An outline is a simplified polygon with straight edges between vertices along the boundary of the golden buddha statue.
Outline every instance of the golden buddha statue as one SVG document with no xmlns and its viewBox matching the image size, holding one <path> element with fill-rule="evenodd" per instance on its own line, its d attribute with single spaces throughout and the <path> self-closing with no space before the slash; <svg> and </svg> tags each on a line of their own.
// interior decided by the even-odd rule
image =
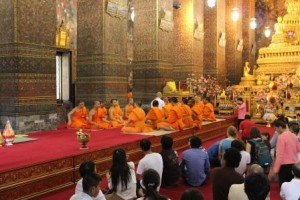
<svg viewBox="0 0 300 200">
<path fill-rule="evenodd" d="M 243 75 L 245 76 L 243 77 L 248 77 L 253 75 L 250 75 L 250 71 L 249 62 L 245 62 L 244 71 Z"/>
</svg>

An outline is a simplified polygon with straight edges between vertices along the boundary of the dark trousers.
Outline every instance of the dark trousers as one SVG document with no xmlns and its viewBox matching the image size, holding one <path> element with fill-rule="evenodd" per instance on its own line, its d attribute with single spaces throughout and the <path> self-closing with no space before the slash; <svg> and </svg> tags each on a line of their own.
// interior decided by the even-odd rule
<svg viewBox="0 0 300 200">
<path fill-rule="evenodd" d="M 278 175 L 280 187 L 281 187 L 282 183 L 286 182 L 290 182 L 293 178 L 294 177 L 292 173 L 292 168 L 293 164 L 284 164 L 286 165 L 281 165 Z"/>
<path fill-rule="evenodd" d="M 239 126 L 242 121 L 244 121 L 244 119 L 237 119 L 237 128 L 239 131 Z"/>
</svg>

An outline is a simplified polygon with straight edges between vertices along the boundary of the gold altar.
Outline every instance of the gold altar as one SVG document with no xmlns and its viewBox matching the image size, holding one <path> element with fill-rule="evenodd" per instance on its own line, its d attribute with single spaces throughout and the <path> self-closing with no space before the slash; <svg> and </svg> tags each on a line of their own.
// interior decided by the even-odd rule
<svg viewBox="0 0 300 200">
<path fill-rule="evenodd" d="M 255 119 L 260 120 L 269 111 L 276 115 L 280 113 L 284 114 L 285 116 L 294 118 L 298 112 L 300 114 L 300 103 L 299 99 L 300 95 L 300 1 L 290 0 L 286 0 L 287 14 L 282 17 L 277 17 L 277 22 L 274 27 L 275 31 L 269 46 L 260 49 L 257 61 L 258 67 L 253 65 L 253 74 L 250 74 L 250 68 L 248 63 L 246 61 L 244 68 L 244 74 L 239 85 L 234 86 L 234 88 L 247 104 L 249 114 Z"/>
</svg>

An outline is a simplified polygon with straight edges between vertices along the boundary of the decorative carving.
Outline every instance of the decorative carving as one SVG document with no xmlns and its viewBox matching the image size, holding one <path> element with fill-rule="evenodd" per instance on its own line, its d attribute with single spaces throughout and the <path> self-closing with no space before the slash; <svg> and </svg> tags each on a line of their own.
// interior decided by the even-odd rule
<svg viewBox="0 0 300 200">
<path fill-rule="evenodd" d="M 107 5 L 107 7 L 106 12 L 110 15 L 114 17 L 121 18 L 127 18 L 128 12 L 128 0 L 108 0 Z"/>
</svg>

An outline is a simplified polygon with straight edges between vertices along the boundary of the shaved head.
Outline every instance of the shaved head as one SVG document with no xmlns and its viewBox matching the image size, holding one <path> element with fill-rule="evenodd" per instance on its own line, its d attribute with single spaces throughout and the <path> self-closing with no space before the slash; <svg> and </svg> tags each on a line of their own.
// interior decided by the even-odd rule
<svg viewBox="0 0 300 200">
<path fill-rule="evenodd" d="M 264 171 L 262 167 L 261 166 L 257 164 L 254 164 L 250 166 L 248 171 L 247 175 L 256 174 L 264 175 Z"/>
<path fill-rule="evenodd" d="M 162 97 L 162 93 L 161 92 L 157 92 L 156 95 L 157 97 L 161 98 Z"/>
</svg>

